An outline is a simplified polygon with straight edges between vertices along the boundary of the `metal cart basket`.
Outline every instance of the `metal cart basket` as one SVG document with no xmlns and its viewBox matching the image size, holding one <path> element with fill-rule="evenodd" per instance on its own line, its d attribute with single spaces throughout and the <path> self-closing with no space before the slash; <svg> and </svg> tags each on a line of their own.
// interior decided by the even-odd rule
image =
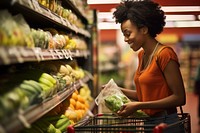
<svg viewBox="0 0 200 133">
<path fill-rule="evenodd" d="M 188 113 L 183 113 L 185 114 L 178 114 L 180 119 L 178 122 L 168 125 L 161 123 L 157 125 L 150 124 L 146 124 L 144 123 L 148 122 L 148 118 L 119 118 L 112 114 L 99 114 L 93 117 L 87 118 L 86 118 L 72 126 L 68 127 L 68 133 L 167 133 L 167 129 L 168 130 L 171 128 L 178 126 L 183 126 L 185 131 L 185 133 L 191 133 L 190 116 Z"/>
</svg>

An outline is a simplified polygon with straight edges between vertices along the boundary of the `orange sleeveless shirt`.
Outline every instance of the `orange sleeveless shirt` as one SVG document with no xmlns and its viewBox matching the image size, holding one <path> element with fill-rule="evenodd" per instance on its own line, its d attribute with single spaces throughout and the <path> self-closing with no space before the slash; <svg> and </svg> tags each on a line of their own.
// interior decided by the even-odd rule
<svg viewBox="0 0 200 133">
<path fill-rule="evenodd" d="M 164 78 L 163 77 L 162 73 L 169 62 L 170 60 L 174 60 L 175 61 L 179 64 L 177 56 L 173 49 L 169 47 L 165 47 L 159 52 L 160 48 L 157 53 L 153 56 L 152 61 L 147 68 L 141 71 L 142 59 L 143 53 L 144 55 L 144 50 L 140 51 L 138 55 L 139 60 L 139 64 L 136 72 L 134 78 L 137 94 L 139 101 L 144 102 L 148 101 L 152 101 L 162 99 L 172 94 Z M 151 116 L 158 112 L 163 111 L 163 109 L 143 109 L 143 111 L 147 114 Z M 156 58 L 157 58 L 160 68 L 158 66 L 156 62 Z M 159 55 L 156 54 L 159 53 Z M 161 67 L 162 71 L 160 69 Z"/>
</svg>

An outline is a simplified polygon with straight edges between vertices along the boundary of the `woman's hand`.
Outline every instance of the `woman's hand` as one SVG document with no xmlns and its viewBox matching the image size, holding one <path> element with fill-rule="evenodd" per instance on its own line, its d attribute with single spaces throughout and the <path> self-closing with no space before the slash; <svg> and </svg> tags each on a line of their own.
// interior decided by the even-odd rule
<svg viewBox="0 0 200 133">
<path fill-rule="evenodd" d="M 138 105 L 139 102 L 130 102 L 125 104 L 121 107 L 121 108 L 117 113 L 118 115 L 123 117 L 127 117 L 131 115 L 139 109 L 138 107 L 139 103 Z"/>
</svg>

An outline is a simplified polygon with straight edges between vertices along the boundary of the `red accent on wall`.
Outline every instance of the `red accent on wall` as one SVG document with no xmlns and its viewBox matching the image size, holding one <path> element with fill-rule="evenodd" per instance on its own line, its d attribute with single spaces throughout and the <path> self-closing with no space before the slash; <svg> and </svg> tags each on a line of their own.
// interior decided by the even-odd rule
<svg viewBox="0 0 200 133">
<path fill-rule="evenodd" d="M 178 34 L 176 35 L 180 38 L 183 38 L 181 37 L 185 34 L 200 34 L 200 27 L 198 28 L 165 28 L 161 34 Z M 101 42 L 106 41 L 111 41 L 115 42 L 117 40 L 116 37 L 117 31 L 115 30 L 100 30 L 100 40 Z"/>
<path fill-rule="evenodd" d="M 200 27 L 196 28 L 196 27 L 192 28 L 165 28 L 161 34 L 177 34 L 181 39 L 182 35 L 187 34 L 200 34 Z"/>
<path fill-rule="evenodd" d="M 100 30 L 100 39 L 101 43 L 103 41 L 109 41 L 116 42 L 117 38 L 116 40 L 116 35 L 117 31 L 115 30 Z"/>
<path fill-rule="evenodd" d="M 158 3 L 162 6 L 200 6 L 200 0 L 153 0 Z M 106 12 L 111 10 L 111 9 L 116 7 L 118 4 L 94 4 L 90 5 L 91 10 L 92 9 L 96 9 L 102 12 Z"/>
</svg>

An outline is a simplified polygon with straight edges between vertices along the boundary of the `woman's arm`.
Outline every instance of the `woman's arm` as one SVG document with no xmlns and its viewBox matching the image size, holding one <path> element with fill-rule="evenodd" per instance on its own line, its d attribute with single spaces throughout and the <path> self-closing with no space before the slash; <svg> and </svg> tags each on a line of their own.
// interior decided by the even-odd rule
<svg viewBox="0 0 200 133">
<path fill-rule="evenodd" d="M 134 90 L 122 88 L 120 88 L 123 93 L 130 99 L 135 100 L 133 101 L 138 101 L 138 99 L 136 91 Z"/>
</svg>

